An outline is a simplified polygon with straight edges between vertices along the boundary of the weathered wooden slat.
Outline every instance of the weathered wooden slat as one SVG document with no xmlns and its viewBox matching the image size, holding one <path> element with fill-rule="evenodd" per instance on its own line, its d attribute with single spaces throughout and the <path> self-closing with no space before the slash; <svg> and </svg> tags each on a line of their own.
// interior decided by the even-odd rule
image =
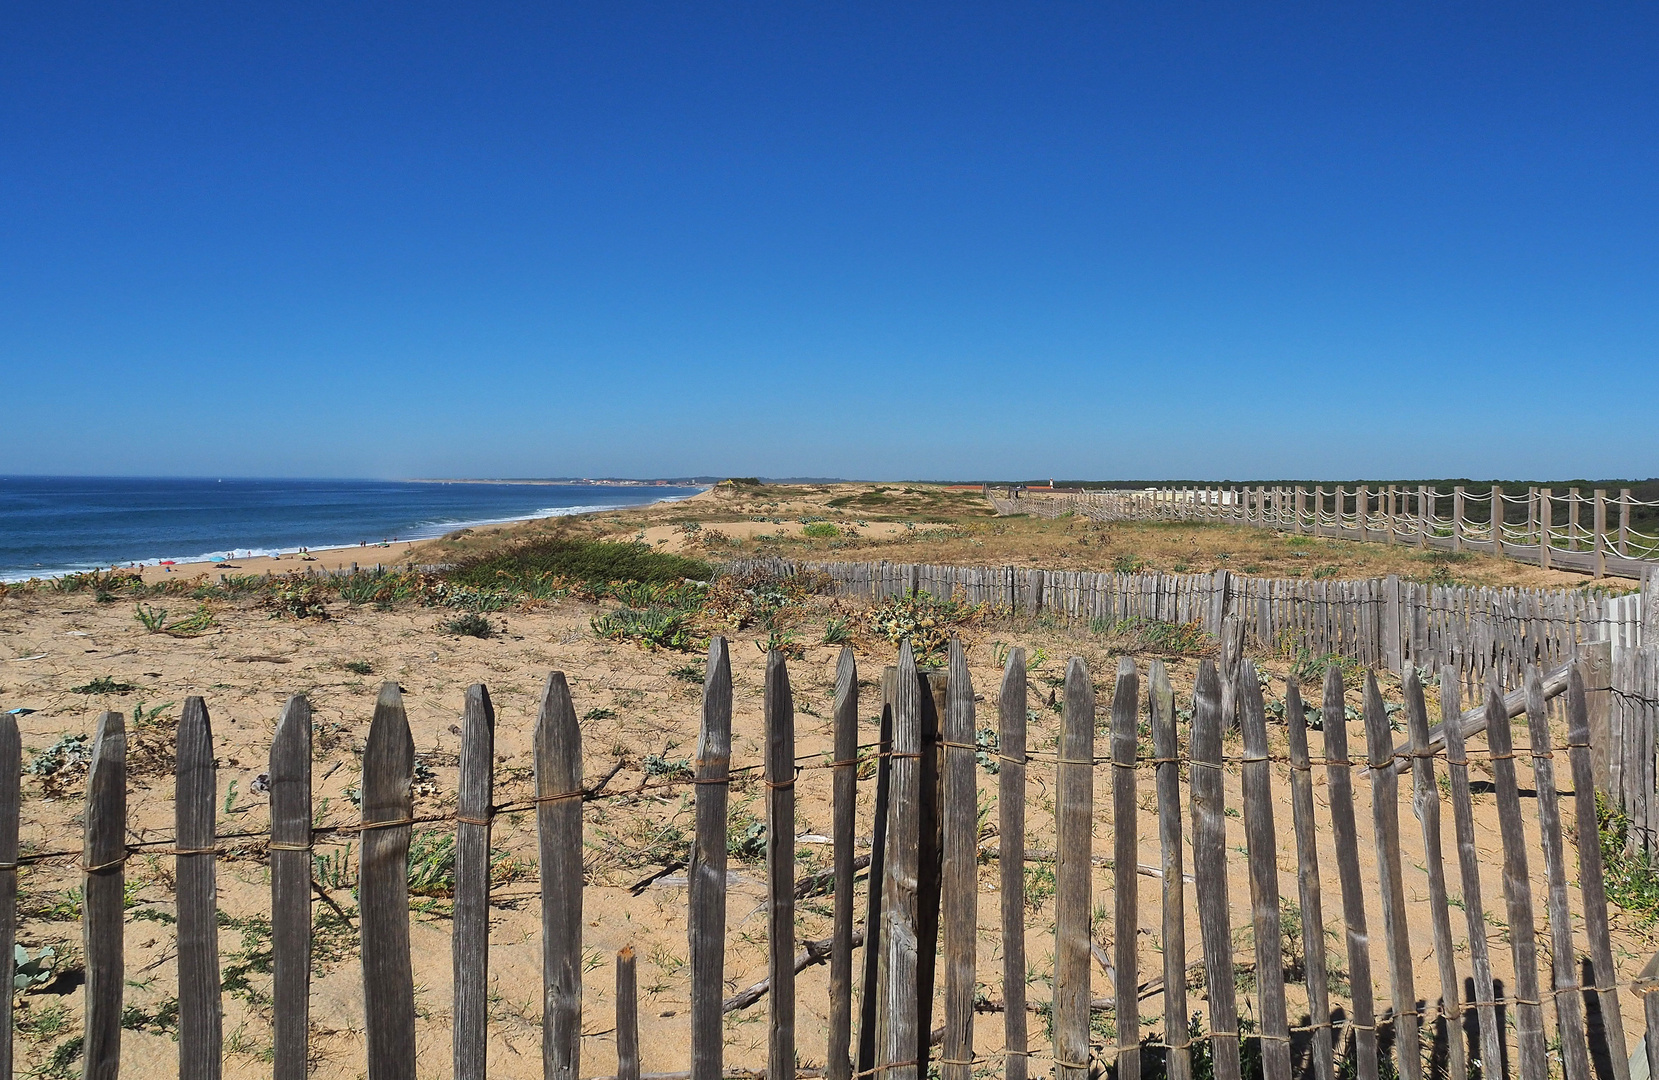
<svg viewBox="0 0 1659 1080">
<path fill-rule="evenodd" d="M 636 959 L 634 949 L 629 944 L 618 951 L 616 958 L 616 1041 L 618 1062 L 616 1080 L 640 1080 L 641 1072 L 638 1020 L 638 1000 Z"/>
<path fill-rule="evenodd" d="M 891 790 L 883 903 L 885 964 L 881 1016 L 881 1063 L 889 1080 L 918 1080 L 921 1042 L 930 1033 L 918 1031 L 917 950 L 917 881 L 920 829 L 921 686 L 908 639 L 900 645 L 893 702 L 893 738 Z"/>
<path fill-rule="evenodd" d="M 1004 1076 L 1009 1080 L 1026 1080 L 1028 1069 L 1028 1032 L 1026 1014 L 1025 904 L 1024 895 L 1027 686 L 1024 648 L 1010 648 L 998 697 L 999 725 L 999 784 L 998 795 L 1000 907 L 1003 957 L 1004 1033 Z"/>
<path fill-rule="evenodd" d="M 1559 1042 L 1565 1080 L 1589 1080 L 1590 1066 L 1584 1028 L 1585 1011 L 1579 994 L 1577 954 L 1574 950 L 1558 792 L 1555 781 L 1550 728 L 1539 669 L 1530 664 L 1526 675 L 1527 713 L 1542 852 L 1545 860 L 1548 885 L 1547 908 L 1551 942 L 1552 980 Z"/>
<path fill-rule="evenodd" d="M 1521 1080 L 1545 1080 L 1547 1073 L 1546 1047 L 1539 994 L 1531 885 L 1515 768 L 1510 718 L 1498 691 L 1495 676 L 1489 682 L 1487 696 L 1488 720 L 1487 731 L 1504 854 L 1503 877 L 1515 978 L 1513 1014 L 1515 1018 L 1518 1063 Z"/>
<path fill-rule="evenodd" d="M 1446 753 L 1459 858 L 1460 880 L 1475 997 L 1473 1005 L 1480 1029 L 1480 1065 L 1484 1074 L 1489 1065 L 1495 1075 L 1502 1060 L 1502 1036 L 1495 1004 L 1494 982 L 1487 938 L 1468 770 L 1468 761 L 1460 717 L 1458 671 L 1448 665 L 1441 670 L 1442 727 L 1446 734 Z"/>
<path fill-rule="evenodd" d="M 88 776 L 83 854 L 83 937 L 85 957 L 83 1080 L 116 1080 L 119 1072 L 124 986 L 124 877 L 126 814 L 126 733 L 121 712 L 103 712 L 97 722 Z"/>
<path fill-rule="evenodd" d="M 1162 660 L 1153 660 L 1150 669 L 1150 724 L 1156 768 L 1155 777 L 1158 805 L 1162 884 L 1162 939 L 1163 947 L 1165 1071 L 1167 1080 L 1191 1080 L 1186 983 L 1186 951 L 1179 750 L 1175 726 L 1174 693 Z"/>
<path fill-rule="evenodd" d="M 1138 1080 L 1141 1072 L 1140 1031 L 1137 988 L 1139 984 L 1138 955 L 1138 809 L 1136 797 L 1136 772 L 1139 681 L 1133 659 L 1120 657 L 1111 709 L 1111 738 L 1114 860 L 1114 1013 L 1117 1031 L 1118 1080 Z"/>
<path fill-rule="evenodd" d="M 1053 1003 L 1055 1070 L 1057 1080 L 1085 1080 L 1090 1071 L 1089 1010 L 1092 949 L 1090 890 L 1092 866 L 1092 833 L 1095 696 L 1087 667 L 1080 657 L 1072 657 L 1067 667 L 1057 769 L 1056 823 L 1058 856 L 1055 901 L 1056 949 Z"/>
<path fill-rule="evenodd" d="M 563 671 L 549 673 L 540 704 L 534 741 L 539 866 L 542 903 L 543 1011 L 542 1051 L 544 1080 L 578 1080 L 581 1037 L 583 896 L 582 831 L 583 771 L 581 737 L 575 709 Z"/>
<path fill-rule="evenodd" d="M 858 699 L 857 665 L 851 646 L 843 647 L 838 663 L 834 704 L 834 752 L 832 810 L 834 893 L 832 954 L 830 964 L 829 1036 L 825 1070 L 826 1080 L 850 1080 L 852 1067 L 851 1050 L 851 982 L 855 905 L 854 888 Z"/>
<path fill-rule="evenodd" d="M 1201 660 L 1195 684 L 1194 714 L 1190 746 L 1190 788 L 1194 869 L 1210 1020 L 1211 1059 L 1216 1080 L 1241 1080 L 1240 1046 L 1227 883 L 1223 777 L 1221 771 L 1222 683 L 1212 660 Z"/>
<path fill-rule="evenodd" d="M 1263 1076 L 1268 1080 L 1288 1080 L 1292 1074 L 1287 1007 L 1282 960 L 1282 935 L 1272 783 L 1268 753 L 1265 705 L 1254 661 L 1244 660 L 1240 670 L 1241 725 L 1243 744 L 1243 811 L 1251 887 L 1252 919 L 1256 956 Z"/>
<path fill-rule="evenodd" d="M 942 731 L 942 789 L 943 849 L 941 887 L 945 1028 L 940 1064 L 942 1080 L 968 1080 L 972 1073 L 974 1049 L 973 1031 L 978 907 L 977 845 L 978 835 L 974 691 L 960 639 L 952 637 L 949 650 L 948 685 Z"/>
<path fill-rule="evenodd" d="M 890 844 L 888 833 L 891 811 L 892 751 L 894 747 L 894 703 L 884 694 L 879 725 L 875 801 L 870 862 L 867 884 L 864 959 L 856 1073 L 869 1076 L 885 1043 L 881 1037 L 880 1009 L 884 1002 L 881 974 L 884 970 L 888 944 L 885 938 L 885 917 L 882 906 L 887 886 L 886 858 Z"/>
<path fill-rule="evenodd" d="M 456 813 L 455 882 L 452 929 L 452 955 L 454 994 L 452 1053 L 455 1080 L 485 1080 L 487 1062 L 490 853 L 492 825 L 495 714 L 486 686 L 474 683 L 467 691 L 464 702 Z"/>
<path fill-rule="evenodd" d="M 221 1074 L 222 1038 L 215 862 L 217 783 L 210 718 L 203 698 L 191 695 L 185 701 L 177 729 L 175 776 L 175 868 L 177 921 L 180 1080 L 215 1080 Z"/>
<path fill-rule="evenodd" d="M 786 1076 L 795 1069 L 795 929 L 794 925 L 795 809 L 795 738 L 792 694 L 784 655 L 775 649 L 768 654 L 765 677 L 764 706 L 766 748 L 765 779 L 767 790 L 768 946 L 768 976 L 771 988 L 768 1048 L 768 1076 Z"/>
<path fill-rule="evenodd" d="M 1468 1076 L 1462 1023 L 1461 990 L 1457 974 L 1443 859 L 1440 804 L 1434 773 L 1434 760 L 1429 751 L 1429 727 L 1422 685 L 1416 668 L 1408 664 L 1402 675 L 1402 687 L 1413 758 L 1413 809 L 1421 827 L 1429 888 L 1429 902 L 1437 967 L 1441 986 L 1441 1013 L 1444 1019 L 1449 1075 L 1459 1077 Z"/>
<path fill-rule="evenodd" d="M 15 713 L 0 713 L 0 988 L 14 985 L 17 906 L 17 867 L 19 852 L 19 825 L 21 794 L 21 743 Z M 0 993 L 0 1080 L 13 1080 L 13 993 Z"/>
<path fill-rule="evenodd" d="M 1327 666 L 1322 705 L 1322 725 L 1325 737 L 1328 792 L 1343 909 L 1352 1004 L 1352 1027 L 1357 1080 L 1377 1080 L 1379 1062 L 1364 885 L 1359 872 L 1357 829 L 1355 820 L 1343 684 L 1339 667 Z"/>
<path fill-rule="evenodd" d="M 307 1080 L 312 919 L 311 908 L 312 842 L 312 721 L 309 701 L 301 694 L 289 698 L 278 722 L 270 752 L 270 795 L 272 838 L 269 854 L 271 870 L 273 977 L 273 1080 Z"/>
<path fill-rule="evenodd" d="M 715 635 L 710 641 L 705 676 L 702 720 L 695 765 L 695 835 L 688 877 L 688 930 L 691 979 L 691 1073 L 693 1080 L 720 1080 L 723 1073 L 723 1023 L 720 1003 L 724 994 L 724 959 L 726 931 L 729 778 L 730 774 L 732 693 L 727 639 Z"/>
<path fill-rule="evenodd" d="M 1616 968 L 1612 957 L 1603 863 L 1599 843 L 1577 844 L 1583 916 L 1595 986 L 1604 987 L 1598 993 L 1607 1060 L 1612 1063 L 1614 1080 L 1630 1080 L 1627 1046 L 1616 983 Z M 1576 668 L 1570 675 L 1566 703 L 1577 834 L 1580 838 L 1598 835 L 1598 823 L 1589 712 L 1582 672 Z"/>
<path fill-rule="evenodd" d="M 368 1080 L 405 1080 L 415 1074 L 415 1017 L 409 931 L 408 852 L 411 836 L 413 743 L 398 685 L 387 681 L 380 690 L 363 757 L 359 884 Z"/>
<path fill-rule="evenodd" d="M 1312 782 L 1305 712 L 1298 681 L 1293 676 L 1288 680 L 1285 703 L 1290 765 L 1292 812 L 1298 855 L 1298 880 L 1305 953 L 1306 982 L 1310 1022 L 1313 1026 L 1310 1057 L 1313 1080 L 1334 1080 L 1334 1058 L 1330 1023 L 1329 980 L 1326 953 Z"/>
<path fill-rule="evenodd" d="M 1371 777 L 1374 838 L 1381 879 L 1379 888 L 1392 995 L 1396 1056 L 1399 1075 L 1407 1080 L 1416 1080 L 1421 1074 L 1421 1045 L 1403 879 L 1398 809 L 1398 777 L 1391 765 L 1393 752 L 1389 720 L 1373 671 L 1365 673 L 1364 714 Z"/>
</svg>

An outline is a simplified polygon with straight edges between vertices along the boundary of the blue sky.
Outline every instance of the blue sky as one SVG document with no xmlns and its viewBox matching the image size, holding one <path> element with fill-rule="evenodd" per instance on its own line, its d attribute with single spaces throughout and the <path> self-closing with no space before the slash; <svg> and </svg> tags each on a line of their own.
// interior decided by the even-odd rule
<svg viewBox="0 0 1659 1080">
<path fill-rule="evenodd" d="M 10 5 L 0 19 L 0 382 L 7 407 L 0 470 L 30 473 L 405 476 L 752 474 L 870 477 L 1184 477 L 1645 476 L 1659 473 L 1659 111 L 1659 10 L 1647 5 L 890 5 L 85 4 Z"/>
</svg>

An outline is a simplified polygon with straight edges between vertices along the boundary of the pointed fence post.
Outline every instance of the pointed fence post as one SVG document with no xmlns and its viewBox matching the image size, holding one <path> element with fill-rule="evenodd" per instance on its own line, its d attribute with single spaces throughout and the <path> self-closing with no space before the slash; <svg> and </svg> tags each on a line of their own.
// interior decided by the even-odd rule
<svg viewBox="0 0 1659 1080">
<path fill-rule="evenodd" d="M 1597 991 L 1608 1060 L 1613 1064 L 1614 1080 L 1630 1080 L 1627 1043 L 1623 1027 L 1612 952 L 1605 886 L 1605 870 L 1599 844 L 1578 844 L 1580 885 L 1585 929 L 1594 974 L 1593 985 L 1603 988 Z M 1577 665 L 1569 672 L 1567 693 L 1568 741 L 1574 788 L 1576 826 L 1580 837 L 1596 836 L 1599 831 L 1587 699 L 1582 671 Z"/>
<path fill-rule="evenodd" d="M 581 975 L 583 890 L 582 837 L 583 768 L 580 729 L 564 672 L 550 672 L 541 700 L 534 740 L 539 863 L 542 901 L 543 969 L 543 1080 L 578 1080 L 580 1058 L 582 986 Z"/>
<path fill-rule="evenodd" d="M 767 863 L 770 892 L 768 930 L 768 966 L 770 1002 L 768 1053 L 768 1076 L 773 1077 L 793 1076 L 795 1069 L 795 938 L 794 915 L 795 815 L 794 717 L 791 691 L 784 654 L 774 649 L 767 656 L 764 698 L 766 750 L 765 779 L 767 790 Z"/>
<path fill-rule="evenodd" d="M 943 852 L 941 868 L 941 898 L 945 1024 L 941 1073 L 942 1080 L 968 1080 L 972 1075 L 974 998 L 977 943 L 978 891 L 977 850 L 978 836 L 974 692 L 960 640 L 953 636 L 950 642 L 941 749 Z"/>
<path fill-rule="evenodd" d="M 409 930 L 408 854 L 411 837 L 413 745 L 399 686 L 387 681 L 380 691 L 363 756 L 359 883 L 368 1080 L 404 1080 L 415 1075 L 415 1018 Z"/>
<path fill-rule="evenodd" d="M 1025 992 L 1026 980 L 1024 894 L 1027 685 L 1024 648 L 1010 648 L 998 698 L 999 724 L 999 879 L 1003 961 L 1004 1029 L 1004 1073 L 1006 1080 L 1026 1080 L 1028 1069 L 1028 1035 Z"/>
<path fill-rule="evenodd" d="M 883 986 L 881 1062 L 888 1080 L 918 1080 L 921 1042 L 928 1034 L 917 1030 L 919 1004 L 917 990 L 917 884 L 920 831 L 921 687 L 909 639 L 900 644 L 893 704 L 893 738 L 891 791 L 883 903 L 885 965 Z"/>
<path fill-rule="evenodd" d="M 1246 659 L 1241 666 L 1241 725 L 1243 740 L 1243 809 L 1251 887 L 1252 919 L 1260 1005 L 1261 1059 L 1265 1080 L 1291 1080 L 1291 1061 L 1288 1020 L 1282 960 L 1282 932 L 1272 785 L 1268 752 L 1265 705 L 1254 662 Z"/>
<path fill-rule="evenodd" d="M 19 851 L 18 839 L 21 795 L 21 746 L 15 713 L 0 713 L 0 987 L 14 986 L 17 907 L 17 875 Z M 0 994 L 0 1080 L 13 1080 L 13 993 Z"/>
<path fill-rule="evenodd" d="M 270 752 L 270 794 L 272 837 L 269 852 L 271 871 L 273 969 L 273 1080 L 307 1080 L 312 920 L 312 717 L 308 700 L 302 694 L 289 697 L 278 723 Z"/>
<path fill-rule="evenodd" d="M 1140 1027 L 1138 1004 L 1138 812 L 1136 789 L 1139 683 L 1133 659 L 1120 657 L 1111 708 L 1111 739 L 1114 863 L 1114 953 L 1115 983 L 1114 1011 L 1117 1030 L 1117 1063 L 1119 1080 L 1139 1080 L 1141 1072 Z"/>
<path fill-rule="evenodd" d="M 1420 825 L 1428 874 L 1430 916 L 1441 991 L 1441 1012 L 1446 1030 L 1447 1056 L 1450 1076 L 1468 1076 L 1462 1020 L 1461 987 L 1457 974 L 1442 846 L 1440 800 L 1434 773 L 1434 758 L 1429 741 L 1429 730 L 1422 686 L 1416 667 L 1407 665 L 1401 679 L 1411 747 L 1413 774 L 1413 809 Z"/>
<path fill-rule="evenodd" d="M 1365 673 L 1364 714 L 1372 788 L 1373 826 L 1377 859 L 1382 878 L 1379 884 L 1394 1015 L 1395 1045 L 1399 1075 L 1406 1080 L 1416 1080 L 1421 1074 L 1421 1048 L 1401 860 L 1398 809 L 1398 782 L 1389 723 L 1374 672 Z"/>
<path fill-rule="evenodd" d="M 1475 996 L 1473 1003 L 1480 1031 L 1480 1065 L 1483 1075 L 1496 1075 L 1501 1066 L 1503 1034 L 1499 1026 L 1485 920 L 1465 742 L 1462 726 L 1458 670 L 1450 664 L 1441 668 L 1442 729 L 1444 733 L 1460 871 L 1460 881 Z"/>
<path fill-rule="evenodd" d="M 732 692 L 727 639 L 715 635 L 710 641 L 705 674 L 702 721 L 695 764 L 695 837 L 688 876 L 689 908 L 688 931 L 692 988 L 691 1005 L 691 1080 L 721 1080 L 723 1073 L 723 1037 L 724 953 L 726 933 L 729 780 L 730 776 Z"/>
<path fill-rule="evenodd" d="M 1216 1080 L 1241 1080 L 1240 1045 L 1227 882 L 1227 858 L 1224 811 L 1225 800 L 1221 761 L 1222 723 L 1222 682 L 1211 659 L 1201 660 L 1195 684 L 1194 708 L 1189 753 L 1194 871 L 1210 1019 L 1211 1058 Z"/>
<path fill-rule="evenodd" d="M 484 1080 L 487 1068 L 490 854 L 493 808 L 493 783 L 495 714 L 486 686 L 476 683 L 466 691 L 459 763 L 452 929 L 452 956 L 454 1007 L 452 1054 L 455 1080 Z"/>
<path fill-rule="evenodd" d="M 1503 878 L 1509 927 L 1528 931 L 1509 934 L 1515 973 L 1516 1046 L 1520 1080 L 1545 1080 L 1547 1073 L 1547 1053 L 1539 994 L 1531 885 L 1514 760 L 1511 721 L 1494 673 L 1489 677 L 1487 693 L 1487 738 L 1490 749 L 1504 859 Z"/>
<path fill-rule="evenodd" d="M 1306 984 L 1312 1033 L 1311 1064 L 1313 1080 L 1334 1080 L 1334 1055 L 1330 1016 L 1329 985 L 1315 819 L 1315 812 L 1305 710 L 1298 681 L 1293 675 L 1287 682 L 1285 707 L 1291 774 L 1292 815 L 1298 854 L 1298 879 L 1305 953 Z M 1307 927 L 1321 928 L 1309 933 Z"/>
<path fill-rule="evenodd" d="M 834 705 L 834 747 L 832 808 L 834 893 L 833 910 L 833 940 L 831 956 L 828 1051 L 826 1061 L 826 1080 L 850 1080 L 852 1068 L 851 1051 L 851 987 L 855 897 L 854 839 L 856 808 L 856 770 L 858 766 L 858 682 L 856 660 L 851 646 L 845 646 L 838 661 Z"/>
<path fill-rule="evenodd" d="M 1369 941 L 1365 904 L 1365 887 L 1359 873 L 1357 836 L 1345 714 L 1345 696 L 1340 670 L 1335 664 L 1326 668 L 1321 717 L 1325 738 L 1328 794 L 1344 916 L 1352 1002 L 1351 1027 L 1354 1039 L 1357 1080 L 1377 1080 L 1379 1067 Z"/>
<path fill-rule="evenodd" d="M 1577 954 L 1574 948 L 1558 792 L 1555 782 L 1551 735 L 1541 674 L 1536 665 L 1528 665 L 1525 682 L 1526 704 L 1541 845 L 1546 866 L 1548 923 L 1551 938 L 1552 984 L 1563 1070 L 1566 1080 L 1590 1080 L 1590 1067 L 1584 1027 L 1585 1013 L 1579 991 Z"/>
<path fill-rule="evenodd" d="M 1085 1080 L 1090 1070 L 1089 1019 L 1092 950 L 1091 915 L 1092 840 L 1095 697 L 1088 669 L 1081 657 L 1073 657 L 1067 666 L 1057 768 L 1057 861 L 1055 902 L 1056 944 L 1053 1000 L 1055 1073 L 1058 1080 Z"/>
<path fill-rule="evenodd" d="M 87 782 L 87 807 L 82 861 L 83 885 L 82 913 L 86 979 L 84 993 L 83 1080 L 117 1080 L 119 1072 L 124 988 L 124 876 L 126 820 L 126 733 L 121 712 L 103 712 L 97 723 Z"/>
<path fill-rule="evenodd" d="M 222 1058 L 221 995 L 218 944 L 219 931 L 215 873 L 217 785 L 210 718 L 202 697 L 187 697 L 178 723 L 175 772 L 175 869 L 177 914 L 180 1080 L 218 1080 Z"/>
<path fill-rule="evenodd" d="M 1183 858 L 1181 832 L 1180 765 L 1175 722 L 1174 695 L 1163 661 L 1154 659 L 1150 667 L 1150 727 L 1156 764 L 1155 781 L 1157 794 L 1162 881 L 1162 937 L 1163 945 L 1165 1073 L 1168 1080 L 1191 1080 L 1189 1020 L 1187 1009 L 1187 986 Z"/>
</svg>

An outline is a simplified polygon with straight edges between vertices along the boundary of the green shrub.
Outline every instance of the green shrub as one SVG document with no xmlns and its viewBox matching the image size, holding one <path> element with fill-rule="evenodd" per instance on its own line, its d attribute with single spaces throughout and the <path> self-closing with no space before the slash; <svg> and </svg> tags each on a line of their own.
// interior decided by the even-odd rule
<svg viewBox="0 0 1659 1080">
<path fill-rule="evenodd" d="M 643 646 L 679 650 L 690 650 L 695 643 L 687 622 L 687 612 L 662 608 L 649 608 L 642 610 L 622 608 L 594 617 L 590 625 L 599 637 L 612 640 L 630 640 Z"/>
<path fill-rule="evenodd" d="M 713 569 L 703 561 L 659 551 L 646 544 L 607 542 L 552 538 L 526 542 L 499 554 L 485 556 L 459 565 L 445 576 L 452 582 L 482 588 L 499 588 L 551 575 L 597 588 L 613 582 L 665 583 L 708 579 Z"/>
<path fill-rule="evenodd" d="M 494 637 L 498 632 L 496 626 L 485 616 L 475 612 L 469 612 L 441 622 L 439 628 L 448 633 L 458 636 L 466 636 L 483 639 Z"/>
<path fill-rule="evenodd" d="M 115 680 L 110 676 L 105 675 L 94 679 L 83 685 L 70 688 L 69 693 L 85 695 L 126 694 L 138 689 L 135 685 Z"/>
<path fill-rule="evenodd" d="M 940 653 L 948 644 L 953 627 L 974 622 L 984 613 L 984 606 L 965 603 L 954 599 L 940 599 L 923 592 L 912 595 L 900 595 L 887 598 L 871 611 L 867 617 L 870 629 L 896 645 L 908 639 L 918 660 Z"/>
<path fill-rule="evenodd" d="M 804 536 L 810 538 L 819 538 L 832 539 L 841 537 L 841 530 L 833 522 L 821 521 L 806 525 L 802 532 Z"/>
</svg>

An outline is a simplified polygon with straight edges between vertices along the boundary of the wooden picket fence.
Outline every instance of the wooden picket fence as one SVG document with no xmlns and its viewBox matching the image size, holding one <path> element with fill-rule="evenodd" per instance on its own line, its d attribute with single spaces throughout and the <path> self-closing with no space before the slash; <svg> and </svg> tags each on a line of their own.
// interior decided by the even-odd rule
<svg viewBox="0 0 1659 1080">
<path fill-rule="evenodd" d="M 1637 500 L 1627 488 L 1614 499 L 1601 489 L 1586 497 L 1576 487 L 1559 496 L 1548 488 L 1531 487 L 1525 496 L 1506 494 L 1498 484 L 1479 497 L 1457 485 L 1447 492 L 1428 485 L 1335 486 L 1335 488 L 1267 485 L 1094 491 L 1048 495 L 1011 486 L 1003 498 L 987 485 L 986 494 L 999 514 L 1031 514 L 1048 518 L 1074 514 L 1097 520 L 1183 520 L 1216 521 L 1284 530 L 1306 535 L 1494 554 L 1543 566 L 1638 578 L 1659 561 L 1659 536 L 1634 527 L 1638 514 L 1659 505 L 1659 501 Z M 1608 523 L 1611 510 L 1618 524 Z"/>
<path fill-rule="evenodd" d="M 1530 667 L 1520 688 L 1527 745 L 1514 746 L 1511 709 L 1493 679 L 1476 709 L 1460 710 L 1457 671 L 1440 671 L 1441 723 L 1432 728 L 1416 668 L 1402 673 L 1407 739 L 1397 748 L 1375 677 L 1363 679 L 1364 756 L 1354 759 L 1344 723 L 1324 723 L 1322 757 L 1310 749 L 1307 712 L 1294 680 L 1283 703 L 1288 754 L 1270 752 L 1266 705 L 1253 663 L 1243 659 L 1230 679 L 1208 659 L 1199 666 L 1188 726 L 1162 664 L 1120 660 L 1102 725 L 1085 662 L 1069 661 L 1056 748 L 1029 748 L 1025 651 L 1011 649 L 996 698 L 999 764 L 996 846 L 982 848 L 977 801 L 976 695 L 961 644 L 953 639 L 944 671 L 919 669 L 908 642 L 883 677 L 879 741 L 859 745 L 860 678 L 853 650 L 843 649 L 837 671 L 831 760 L 805 763 L 796 755 L 793 699 L 785 656 L 768 655 L 764 687 L 769 979 L 734 1000 L 725 998 L 727 791 L 734 775 L 756 766 L 732 764 L 732 676 L 726 641 L 716 636 L 709 647 L 694 778 L 695 816 L 688 907 L 692 1017 L 688 1073 L 664 1074 L 711 1080 L 726 1076 L 722 1014 L 768 997 L 767 1077 L 819 1074 L 797 1066 L 795 973 L 814 962 L 831 964 L 825 1076 L 920 1080 L 937 1063 L 943 1080 L 966 1080 L 982 1067 L 1021 1080 L 1046 1056 L 1061 1080 L 1099 1075 L 1188 1077 L 1200 1052 L 1221 1080 L 1239 1080 L 1242 1053 L 1258 1054 L 1268 1080 L 1288 1080 L 1295 1066 L 1329 1080 L 1344 1059 L 1369 1080 L 1390 1052 L 1399 1077 L 1424 1076 L 1426 1051 L 1456 1076 L 1498 1077 L 1512 1061 L 1523 1080 L 1544 1080 L 1551 1039 L 1566 1080 L 1589 1080 L 1592 1055 L 1629 1080 L 1598 843 L 1587 686 L 1579 666 L 1551 676 Z M 368 1078 L 406 1080 L 417 1074 L 407 859 L 414 825 L 444 821 L 455 828 L 453 1076 L 467 1080 L 486 1076 L 491 822 L 506 811 L 536 814 L 542 911 L 544 1076 L 564 1080 L 581 1076 L 584 803 L 606 795 L 584 786 L 582 733 L 564 674 L 548 676 L 534 727 L 535 797 L 517 804 L 493 801 L 495 711 L 483 684 L 466 691 L 455 811 L 418 818 L 411 796 L 415 751 L 398 686 L 382 687 L 362 757 L 361 821 L 347 827 L 313 827 L 310 704 L 291 697 L 274 733 L 270 761 L 274 1075 L 280 1080 L 306 1076 L 314 844 L 338 834 L 356 834 Z M 217 1078 L 222 1056 L 216 891 L 215 758 L 207 704 L 191 696 L 178 723 L 175 836 L 152 844 L 127 842 L 126 730 L 120 712 L 99 717 L 87 785 L 84 847 L 18 856 L 20 746 L 14 718 L 0 713 L 0 965 L 12 964 L 18 864 L 80 857 L 86 963 L 84 1076 L 113 1079 L 121 1067 L 124 862 L 140 851 L 176 858 L 180 1077 Z M 811 766 L 832 769 L 834 936 L 827 942 L 796 942 L 795 778 Z M 1512 980 L 1500 992 L 1488 946 L 1468 770 L 1481 754 L 1495 779 L 1505 886 Z M 1287 766 L 1301 917 L 1308 1016 L 1293 1026 L 1287 1009 L 1274 766 Z M 1241 1029 L 1228 869 L 1228 778 L 1240 777 L 1259 1028 Z M 1438 985 L 1419 989 L 1405 904 L 1398 777 L 1406 772 L 1422 834 Z M 976 1017 L 991 1005 L 975 987 L 981 859 L 995 857 L 1000 888 L 1002 1050 L 976 1051 Z M 1052 858 L 1056 882 L 1053 993 L 1047 1004 L 1027 1001 L 1025 865 Z M 1329 985 L 1318 838 L 1334 837 L 1350 994 Z M 617 955 L 619 1078 L 640 1077 L 634 957 Z M 1056 852 L 1026 849 L 1028 771 L 1053 769 Z M 1143 981 L 1136 877 L 1149 871 L 1161 880 L 1161 969 Z M 1094 923 L 1094 813 L 1110 799 L 1112 917 Z M 876 827 L 864 893 L 857 892 L 854 826 L 859 774 L 871 771 Z M 1190 1037 L 1187 904 L 1196 904 L 1208 1034 Z M 1354 769 L 1369 783 L 1377 880 L 1361 875 Z M 1159 820 L 1156 863 L 1145 866 L 1135 821 L 1148 788 Z M 1530 758 L 1539 851 L 1528 850 L 1516 757 Z M 1543 986 L 1529 861 L 1541 855 L 1546 870 Z M 1469 954 L 1454 951 L 1446 862 L 1457 872 Z M 1564 839 L 1556 766 L 1569 769 L 1577 865 Z M 1323 716 L 1343 716 L 1347 687 L 1333 665 L 1320 692 Z M 1368 918 L 1380 912 L 1388 976 L 1372 975 Z M 11 995 L 0 996 L 0 1077 L 10 1076 Z M 1441 853 L 1442 777 L 1456 828 L 1455 860 Z M 1162 994 L 1161 1032 L 1142 1037 L 1141 1001 Z M 1032 1009 L 1047 1013 L 1053 1041 L 1037 1045 L 1027 1022 Z M 1551 730 L 1549 698 L 1564 695 L 1566 730 Z M 1566 882 L 1576 876 L 1583 898 L 1575 927 Z M 1326 773 L 1325 811 L 1314 802 L 1313 769 Z M 1112 1017 L 1116 1039 L 1098 1037 L 1091 1016 Z M 1237 726 L 1243 753 L 1224 754 L 1224 735 Z M 1097 998 L 1091 972 L 1096 962 L 1111 972 Z"/>
</svg>

